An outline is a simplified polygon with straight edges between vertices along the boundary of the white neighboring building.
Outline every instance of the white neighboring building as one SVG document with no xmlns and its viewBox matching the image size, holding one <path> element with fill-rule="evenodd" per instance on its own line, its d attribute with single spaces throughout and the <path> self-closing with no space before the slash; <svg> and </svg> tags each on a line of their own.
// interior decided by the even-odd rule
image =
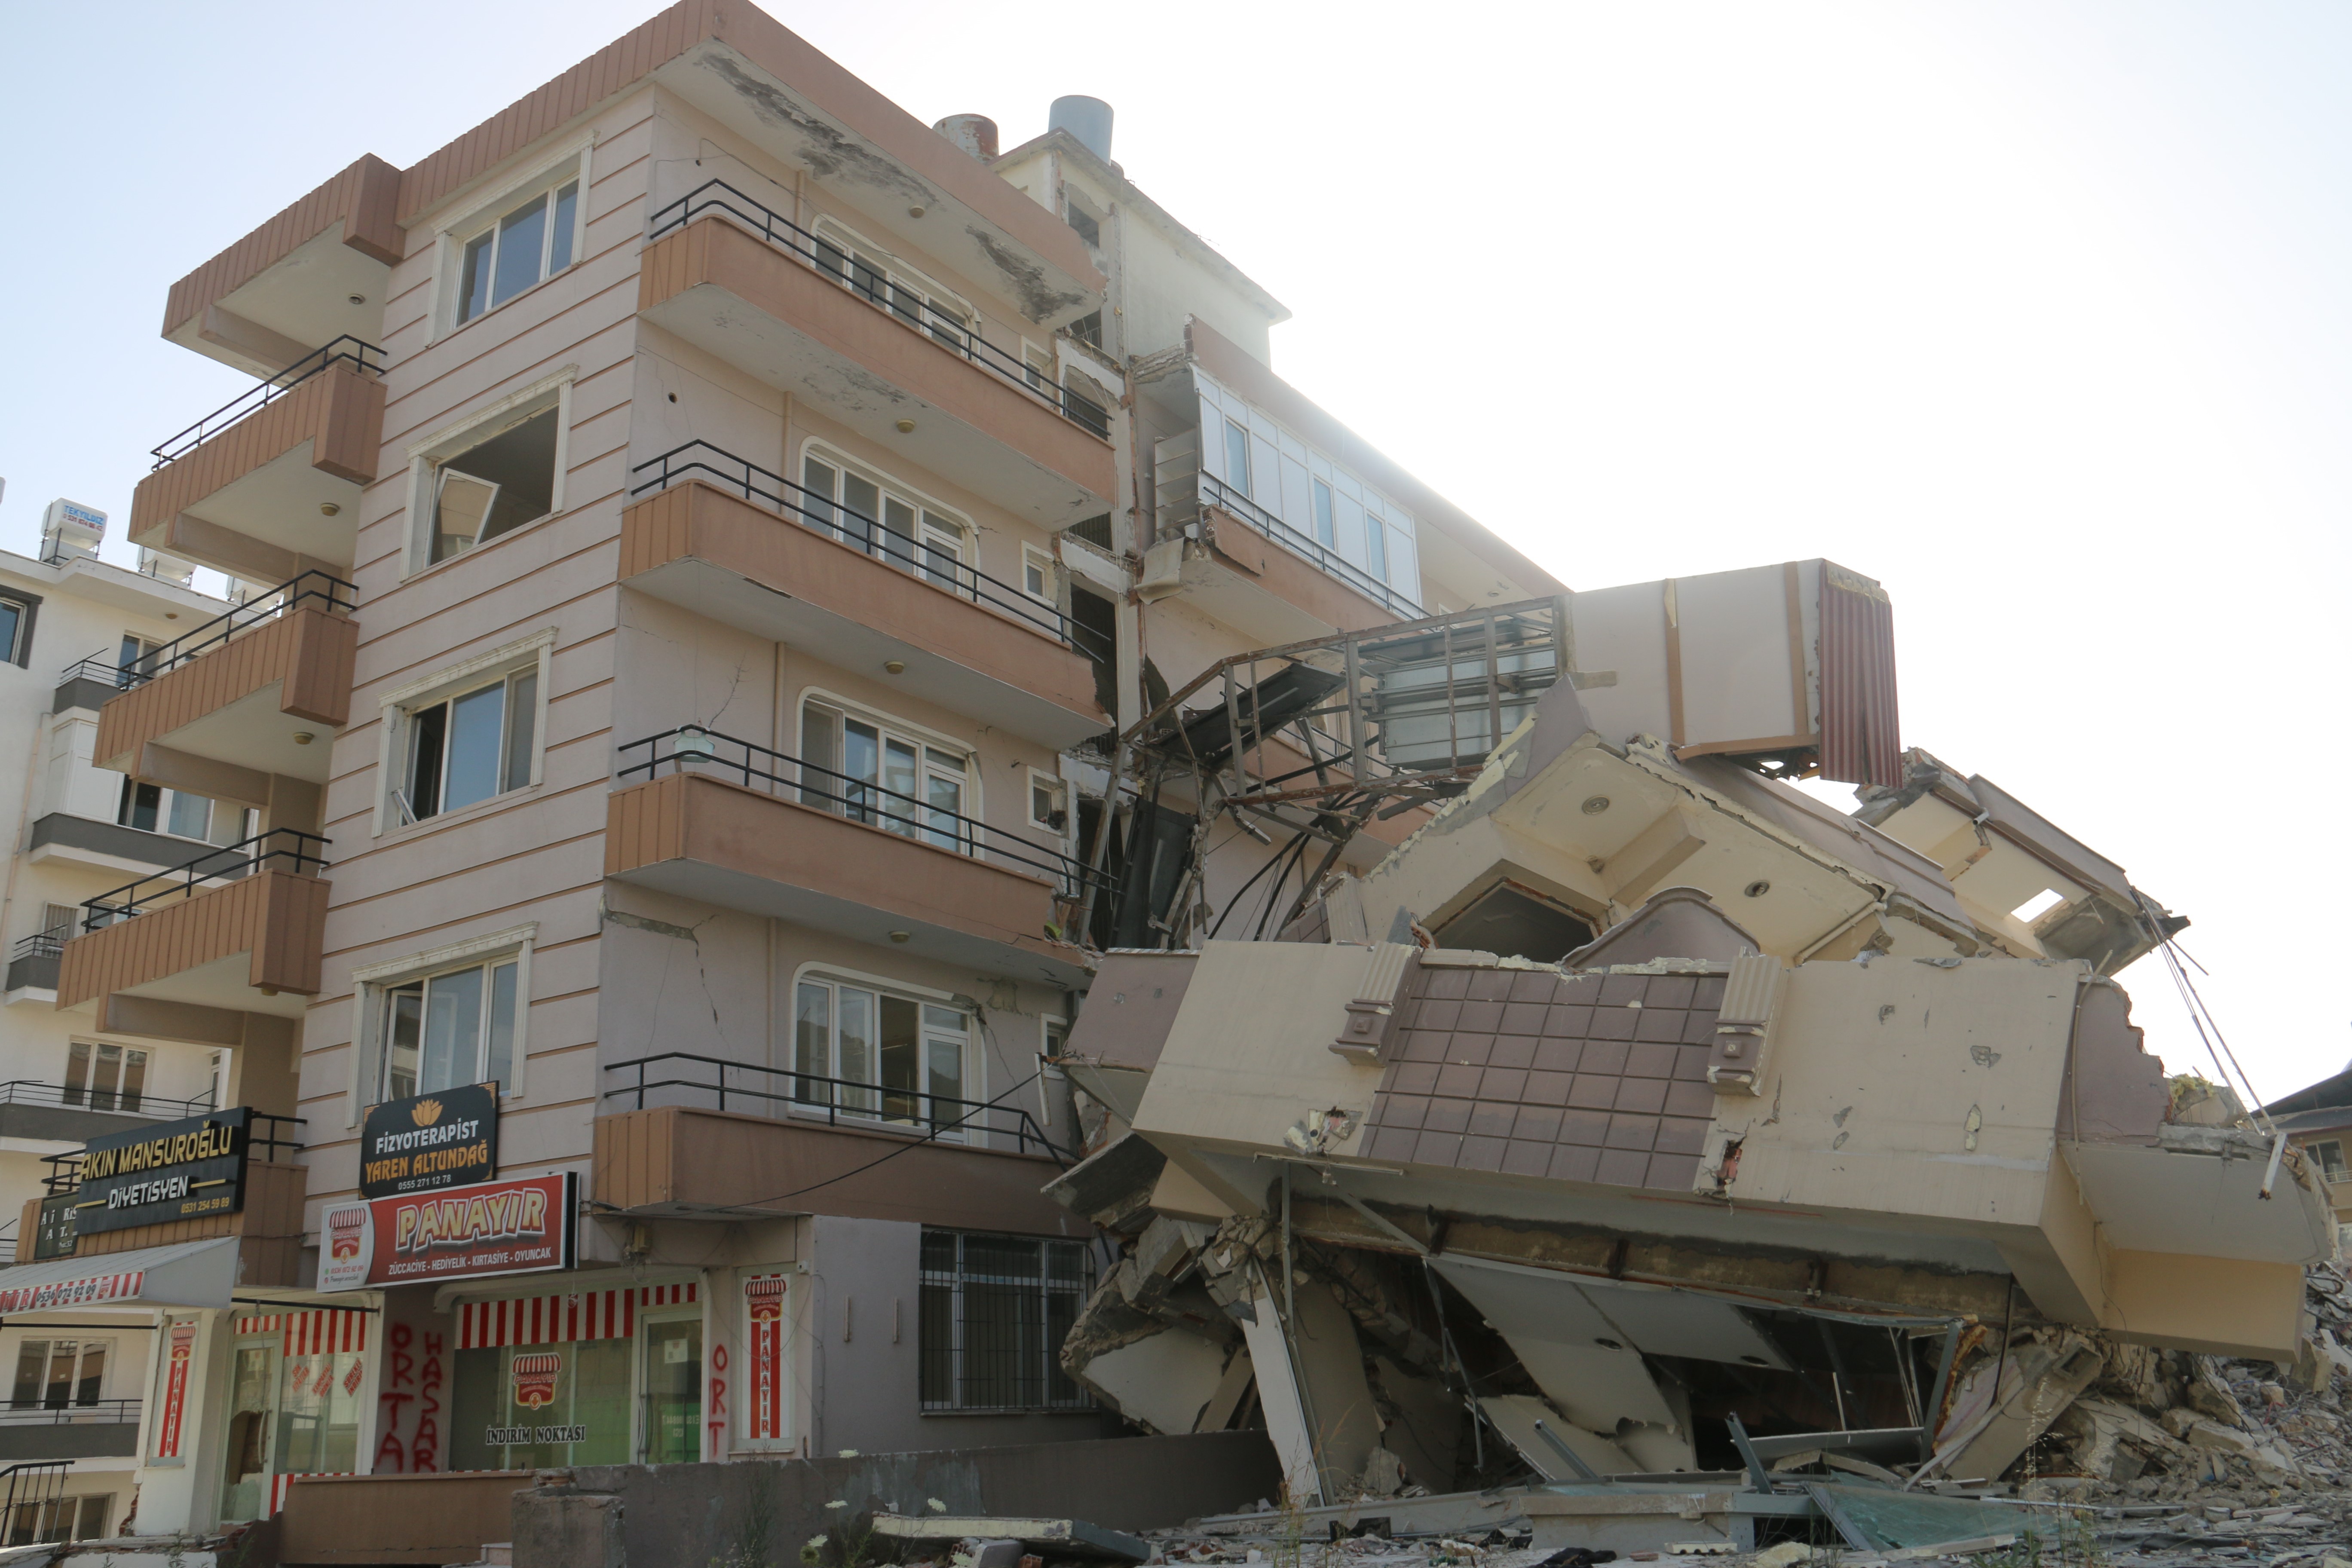
<svg viewBox="0 0 2352 1568">
<path fill-rule="evenodd" d="M 34 1258 L 37 1237 L 26 1234 L 53 1154 L 78 1152 L 89 1138 L 209 1107 L 230 1066 L 220 1051 L 97 1034 L 93 1009 L 56 1010 L 57 952 L 83 901 L 197 858 L 246 835 L 246 807 L 126 784 L 123 775 L 90 765 L 100 705 L 121 688 L 121 668 L 139 665 L 230 607 L 174 580 L 173 563 L 156 561 L 154 574 L 130 571 L 57 545 L 52 535 L 47 562 L 0 551 L 0 820 L 12 837 L 0 922 L 5 957 L 5 1008 L 0 1008 L 0 1264 Z M 5 1315 L 0 1331 L 0 1467 L 34 1459 L 68 1461 L 63 1478 L 44 1478 L 39 1500 L 6 1522 L 7 1540 L 86 1538 L 118 1533 L 131 1503 L 141 1416 L 150 1399 L 158 1317 L 152 1310 L 73 1309 Z"/>
</svg>

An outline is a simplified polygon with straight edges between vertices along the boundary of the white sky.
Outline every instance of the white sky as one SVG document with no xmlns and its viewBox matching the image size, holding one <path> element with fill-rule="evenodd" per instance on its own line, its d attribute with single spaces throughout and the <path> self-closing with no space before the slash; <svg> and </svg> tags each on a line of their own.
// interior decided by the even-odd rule
<svg viewBox="0 0 2352 1568">
<path fill-rule="evenodd" d="M 1297 312 L 1274 341 L 1285 376 L 1577 588 L 1824 554 L 1886 584 L 1896 607 L 1906 740 L 1992 778 L 2130 870 L 2144 889 L 2195 920 L 2183 942 L 2213 973 L 2204 991 L 2265 1096 L 2336 1070 L 2352 1053 L 2333 933 L 2350 851 L 2315 807 L 2347 776 L 2346 529 L 2352 167 L 2352 9 L 2281 0 L 1595 4 L 1465 7 L 1251 4 L 1054 8 L 768 0 L 778 16 L 925 121 L 965 110 L 996 118 L 1008 146 L 1039 132 L 1054 95 L 1091 92 L 1118 108 L 1116 154 L 1133 178 Z M 0 203 L 11 220 L 0 261 L 0 546 L 29 551 L 47 500 L 67 494 L 124 519 L 149 447 L 244 387 L 244 378 L 156 337 L 168 284 L 364 151 L 405 166 L 645 18 L 653 2 L 117 5 L 99 39 L 74 6 L 10 7 L 0 20 Z M 2151 1039 L 2174 1068 L 2209 1065 L 2153 960 L 2126 975 Z"/>
</svg>

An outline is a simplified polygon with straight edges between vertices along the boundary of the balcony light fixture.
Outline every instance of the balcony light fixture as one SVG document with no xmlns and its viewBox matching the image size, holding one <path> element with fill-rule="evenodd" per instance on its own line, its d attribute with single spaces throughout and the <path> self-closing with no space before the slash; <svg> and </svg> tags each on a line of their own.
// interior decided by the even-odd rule
<svg viewBox="0 0 2352 1568">
<path fill-rule="evenodd" d="M 714 752 L 709 733 L 697 725 L 680 728 L 673 742 L 673 755 L 681 760 L 709 760 L 714 756 Z"/>
<path fill-rule="evenodd" d="M 906 666 L 903 660 L 894 658 L 886 660 L 883 667 L 886 672 L 891 675 L 898 675 L 905 673 Z"/>
<path fill-rule="evenodd" d="M 911 418 L 900 418 L 896 423 L 896 428 L 903 434 L 912 433 L 916 427 L 916 422 Z"/>
</svg>

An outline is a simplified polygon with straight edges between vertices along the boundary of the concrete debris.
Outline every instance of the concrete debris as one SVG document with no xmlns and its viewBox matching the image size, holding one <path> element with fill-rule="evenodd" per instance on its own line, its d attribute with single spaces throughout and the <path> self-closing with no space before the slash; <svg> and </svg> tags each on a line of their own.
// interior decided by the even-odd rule
<svg viewBox="0 0 2352 1568">
<path fill-rule="evenodd" d="M 870 1521 L 873 1534 L 891 1542 L 969 1543 L 969 1549 L 950 1562 L 969 1558 L 972 1568 L 1001 1568 L 987 1556 L 992 1551 L 1004 1557 L 1004 1547 L 1014 1548 L 1003 1568 L 1018 1568 L 1023 1549 L 1050 1559 L 1139 1563 L 1152 1555 L 1150 1546 L 1136 1536 L 1071 1519 L 963 1517 L 926 1513 L 919 1515 L 875 1514 Z"/>
</svg>

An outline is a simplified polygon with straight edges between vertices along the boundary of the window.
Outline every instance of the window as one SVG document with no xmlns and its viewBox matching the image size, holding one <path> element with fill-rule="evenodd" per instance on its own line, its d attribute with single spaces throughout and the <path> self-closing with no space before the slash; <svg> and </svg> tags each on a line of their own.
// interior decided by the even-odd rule
<svg viewBox="0 0 2352 1568">
<path fill-rule="evenodd" d="M 102 1341 L 28 1339 L 21 1342 L 10 1405 L 13 1409 L 59 1409 L 97 1405 L 101 1396 L 110 1342 Z"/>
<path fill-rule="evenodd" d="M 975 312 L 957 297 L 890 258 L 876 247 L 826 218 L 816 224 L 815 258 L 817 266 L 848 286 L 854 292 L 884 308 L 904 322 L 963 353 L 970 353 Z"/>
<path fill-rule="evenodd" d="M 2306 1144 L 2306 1150 L 2318 1165 L 2326 1180 L 2332 1184 L 2345 1182 L 2352 1173 L 2347 1171 L 2340 1143 L 2337 1140 Z"/>
<path fill-rule="evenodd" d="M 226 846 L 253 836 L 257 810 L 125 778 L 119 796 L 118 825 Z"/>
<path fill-rule="evenodd" d="M 1066 832 L 1067 824 L 1066 786 L 1063 781 L 1033 771 L 1030 775 L 1029 821 L 1031 826 L 1059 834 Z"/>
<path fill-rule="evenodd" d="M 1049 604 L 1054 602 L 1054 560 L 1049 553 L 1034 546 L 1023 546 L 1023 588 L 1029 595 Z"/>
<path fill-rule="evenodd" d="M 138 1111 L 141 1108 L 149 1061 L 148 1051 L 114 1045 L 77 1040 L 70 1042 L 62 1102 L 68 1106 L 85 1106 L 97 1110 Z"/>
<path fill-rule="evenodd" d="M 1224 422 L 1225 460 L 1225 482 L 1245 498 L 1251 496 L 1249 440 L 1246 431 L 1237 423 L 1229 419 Z"/>
<path fill-rule="evenodd" d="M 1048 350 L 1024 340 L 1023 343 L 1023 360 L 1026 383 L 1033 390 L 1050 391 L 1056 387 L 1053 353 Z"/>
<path fill-rule="evenodd" d="M 1389 564 L 1385 525 L 1381 519 L 1368 511 L 1365 518 L 1368 568 L 1371 575 L 1382 583 L 1389 579 Z"/>
<path fill-rule="evenodd" d="M 1099 217 L 1074 196 L 1067 196 L 1066 200 L 1067 224 L 1091 247 L 1100 249 L 1102 241 Z"/>
<path fill-rule="evenodd" d="M 394 800 L 407 821 L 420 821 L 530 784 L 532 776 L 537 727 L 538 668 L 535 664 L 410 710 L 407 716 L 407 752 Z"/>
<path fill-rule="evenodd" d="M 578 217 L 579 181 L 575 178 L 552 190 L 539 192 L 505 213 L 478 234 L 462 241 L 456 318 L 460 325 L 503 303 L 572 264 Z"/>
<path fill-rule="evenodd" d="M 470 1084 L 498 1082 L 503 1093 L 512 1083 L 520 985 L 520 958 L 512 957 L 446 972 L 391 986 L 382 990 L 383 1058 L 380 1100 L 386 1100 Z"/>
<path fill-rule="evenodd" d="M 977 853 L 978 846 L 963 819 L 970 772 L 968 756 L 814 700 L 803 705 L 801 755 L 806 764 L 801 783 L 803 803 L 961 853 Z"/>
<path fill-rule="evenodd" d="M 1336 543 L 1335 503 L 1332 490 L 1327 482 L 1318 478 L 1312 479 L 1314 531 L 1317 542 L 1328 548 Z"/>
<path fill-rule="evenodd" d="M 1098 310 L 1069 324 L 1066 330 L 1071 338 L 1097 349 L 1102 348 L 1102 312 Z"/>
<path fill-rule="evenodd" d="M 518 416 L 477 434 L 467 447 L 432 462 L 429 478 L 433 523 L 427 556 L 429 563 L 448 559 L 550 514 L 554 510 L 561 407 L 550 406 Z"/>
<path fill-rule="evenodd" d="M 854 546 L 953 592 L 962 591 L 967 532 L 962 521 L 918 500 L 905 488 L 850 468 L 828 453 L 822 457 L 810 452 L 803 457 L 804 501 L 809 521 Z"/>
<path fill-rule="evenodd" d="M 942 1138 L 961 1140 L 965 1131 L 956 1124 L 971 1110 L 962 1101 L 971 1035 L 969 1016 L 959 1009 L 819 975 L 800 980 L 795 994 L 793 1100 L 803 1106 L 830 1107 L 861 1118 L 934 1128 Z"/>
<path fill-rule="evenodd" d="M 1059 1366 L 1059 1350 L 1093 1284 L 1094 1263 L 1086 1243 L 926 1229 L 921 1236 L 919 1259 L 919 1394 L 924 1410 L 1087 1410 L 1091 1399 Z"/>
<path fill-rule="evenodd" d="M 35 616 L 37 600 L 13 595 L 0 595 L 0 661 L 28 668 Z"/>
</svg>

